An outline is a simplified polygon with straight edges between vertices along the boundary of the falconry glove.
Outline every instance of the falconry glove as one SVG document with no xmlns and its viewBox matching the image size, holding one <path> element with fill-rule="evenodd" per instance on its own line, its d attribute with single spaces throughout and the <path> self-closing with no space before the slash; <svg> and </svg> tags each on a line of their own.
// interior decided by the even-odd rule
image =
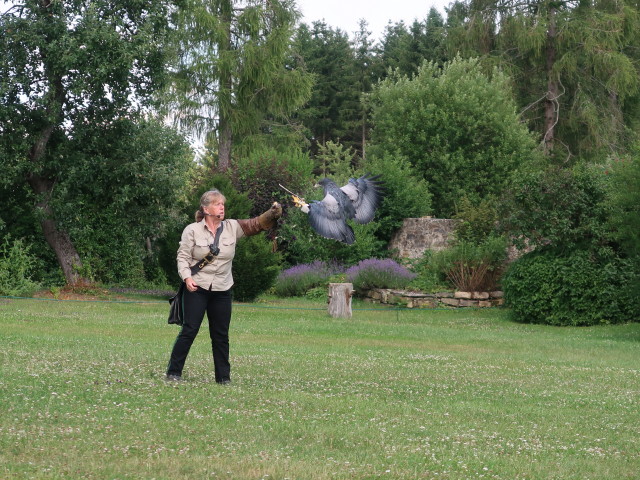
<svg viewBox="0 0 640 480">
<path fill-rule="evenodd" d="M 237 220 L 246 236 L 250 236 L 275 227 L 279 218 L 282 216 L 282 207 L 278 202 L 274 202 L 270 209 L 259 216 L 251 219 Z"/>
</svg>

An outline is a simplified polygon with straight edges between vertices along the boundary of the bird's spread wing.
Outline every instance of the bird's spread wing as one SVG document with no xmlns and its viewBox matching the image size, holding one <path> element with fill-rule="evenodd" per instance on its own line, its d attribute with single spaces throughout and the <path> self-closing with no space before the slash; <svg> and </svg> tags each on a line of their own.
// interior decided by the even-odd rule
<svg viewBox="0 0 640 480">
<path fill-rule="evenodd" d="M 309 204 L 309 221 L 312 228 L 320 235 L 324 237 L 337 240 L 349 244 L 355 243 L 355 236 L 353 231 L 346 221 L 343 209 L 339 205 L 337 200 L 331 195 L 326 195 L 322 201 L 314 201 Z"/>
<path fill-rule="evenodd" d="M 340 188 L 350 199 L 355 209 L 355 221 L 361 224 L 365 224 L 369 222 L 373 219 L 376 210 L 380 205 L 383 190 L 381 181 L 377 181 L 380 175 L 370 176 L 367 174 L 356 179 L 350 178 L 348 184 Z"/>
</svg>

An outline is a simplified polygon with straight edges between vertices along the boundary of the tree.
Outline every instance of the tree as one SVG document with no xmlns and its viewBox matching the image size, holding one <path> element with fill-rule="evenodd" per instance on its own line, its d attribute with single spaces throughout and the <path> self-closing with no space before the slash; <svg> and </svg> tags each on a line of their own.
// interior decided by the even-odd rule
<svg viewBox="0 0 640 480">
<path fill-rule="evenodd" d="M 444 25 L 444 19 L 438 10 L 433 7 L 429 11 L 425 24 L 426 30 L 426 34 L 424 52 L 425 59 L 436 63 L 440 65 L 444 64 L 449 59 L 446 54 L 445 43 L 446 39 Z"/>
<path fill-rule="evenodd" d="M 361 158 L 365 160 L 370 127 L 369 116 L 369 108 L 363 95 L 371 92 L 373 85 L 377 80 L 375 76 L 375 65 L 376 61 L 375 52 L 375 44 L 371 39 L 371 31 L 368 30 L 366 21 L 362 20 L 359 23 L 359 29 L 356 33 L 353 41 L 353 45 L 355 57 L 355 79 L 358 90 L 361 94 L 360 111 L 360 119 L 358 127 L 361 141 L 354 143 L 354 147 L 360 151 Z"/>
<path fill-rule="evenodd" d="M 512 170 L 535 159 L 535 141 L 516 115 L 508 78 L 496 70 L 489 76 L 483 73 L 478 60 L 462 60 L 458 58 L 440 68 L 435 63 L 424 64 L 413 79 L 395 74 L 380 83 L 374 91 L 371 99 L 373 107 L 372 154 L 398 156 L 409 160 L 415 172 L 426 180 L 433 195 L 432 205 L 435 214 L 446 218 L 456 212 L 456 204 L 464 195 L 474 204 L 490 195 L 497 196 L 505 186 Z"/>
<path fill-rule="evenodd" d="M 311 28 L 304 23 L 298 28 L 295 39 L 296 50 L 302 58 L 305 66 L 317 79 L 310 100 L 297 114 L 310 133 L 314 153 L 328 141 L 341 142 L 349 146 L 360 142 L 359 132 L 356 126 L 360 124 L 361 108 L 359 101 L 360 91 L 357 85 L 354 55 L 347 35 L 340 30 L 334 30 L 323 22 L 314 22 Z"/>
<path fill-rule="evenodd" d="M 331 177 L 337 181 L 347 182 L 349 178 L 355 176 L 352 161 L 354 156 L 353 151 L 341 144 L 329 141 L 320 147 L 315 159 L 315 168 L 314 172 L 320 177 Z"/>
<path fill-rule="evenodd" d="M 185 200 L 189 173 L 193 166 L 193 154 L 183 138 L 172 129 L 155 121 L 119 119 L 101 131 L 99 136 L 93 131 L 82 134 L 51 152 L 73 160 L 73 165 L 58 182 L 50 202 L 60 219 L 60 223 L 73 239 L 87 273 L 95 280 L 111 284 L 116 283 L 135 285 L 151 280 L 163 283 L 165 279 L 158 271 L 158 241 L 171 231 L 181 231 L 185 220 L 179 214 L 179 207 Z"/>
<path fill-rule="evenodd" d="M 147 105 L 152 93 L 161 86 L 164 76 L 164 45 L 169 29 L 168 19 L 173 2 L 160 0 L 155 2 L 133 2 L 121 0 L 77 0 L 71 1 L 25 0 L 14 5 L 0 16 L 0 49 L 3 53 L 3 60 L 0 64 L 0 142 L 2 169 L 10 175 L 4 184 L 26 182 L 34 195 L 34 200 L 44 237 L 54 251 L 67 283 L 73 284 L 82 281 L 82 261 L 71 236 L 61 225 L 61 218 L 52 203 L 57 186 L 74 166 L 75 158 L 53 153 L 62 151 L 76 137 L 98 135 L 117 118 L 132 116 Z"/>
<path fill-rule="evenodd" d="M 622 249 L 627 256 L 634 257 L 640 264 L 640 145 L 636 144 L 633 149 L 632 154 L 625 158 L 612 160 L 603 173 L 612 177 L 610 183 L 607 201 L 608 211 L 607 219 L 609 230 L 616 242 L 620 243 Z"/>
<path fill-rule="evenodd" d="M 416 74 L 420 66 L 426 61 L 432 61 L 441 65 L 445 61 L 444 36 L 444 21 L 440 13 L 432 7 L 424 21 L 415 20 L 409 27 L 402 22 L 387 25 L 378 53 L 377 74 L 379 78 L 385 78 L 389 70 L 396 70 L 401 74 L 411 76 Z"/>
<path fill-rule="evenodd" d="M 411 43 L 411 36 L 404 22 L 402 21 L 394 24 L 389 23 L 386 27 L 378 52 L 379 61 L 376 65 L 377 69 L 376 73 L 379 78 L 385 78 L 390 70 L 394 71 L 398 71 L 402 74 L 410 75 L 416 71 L 419 65 L 415 65 L 407 60 L 407 56 L 413 53 L 408 45 Z"/>
<path fill-rule="evenodd" d="M 625 127 L 631 118 L 638 118 L 637 108 L 628 108 L 628 102 L 633 101 L 635 106 L 640 85 L 638 72 L 637 35 L 640 19 L 636 4 L 606 0 L 526 0 L 472 0 L 454 5 L 451 12 L 455 14 L 448 29 L 449 50 L 471 56 L 482 56 L 489 66 L 501 64 L 514 79 L 518 101 L 532 129 L 538 132 L 546 155 L 554 154 L 562 160 L 575 155 L 583 157 L 620 151 L 628 146 L 633 137 Z"/>
<path fill-rule="evenodd" d="M 291 47 L 291 39 L 297 14 L 290 0 L 260 0 L 241 2 L 230 0 L 185 0 L 185 8 L 181 9 L 177 18 L 179 34 L 177 38 L 177 53 L 172 86 L 167 97 L 170 111 L 179 126 L 191 129 L 198 134 L 207 136 L 218 152 L 218 170 L 224 171 L 231 167 L 233 140 L 257 131 L 267 116 L 285 117 L 306 101 L 310 94 L 312 78 L 297 66 Z"/>
</svg>

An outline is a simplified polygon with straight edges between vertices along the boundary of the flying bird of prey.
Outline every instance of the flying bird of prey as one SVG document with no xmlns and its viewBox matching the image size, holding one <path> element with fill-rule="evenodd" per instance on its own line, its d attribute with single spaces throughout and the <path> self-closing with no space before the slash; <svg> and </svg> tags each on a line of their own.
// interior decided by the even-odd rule
<svg viewBox="0 0 640 480">
<path fill-rule="evenodd" d="M 346 185 L 339 187 L 331 180 L 327 178 L 320 180 L 316 186 L 323 186 L 325 197 L 320 201 L 314 201 L 307 203 L 301 198 L 294 195 L 294 202 L 303 212 L 307 213 L 311 227 L 320 235 L 324 237 L 337 240 L 347 244 L 354 244 L 355 236 L 351 227 L 347 224 L 347 220 L 352 220 L 360 224 L 369 223 L 373 218 L 382 198 L 383 189 L 382 182 L 378 180 L 380 175 L 372 176 L 368 174 L 356 179 L 350 178 Z"/>
</svg>

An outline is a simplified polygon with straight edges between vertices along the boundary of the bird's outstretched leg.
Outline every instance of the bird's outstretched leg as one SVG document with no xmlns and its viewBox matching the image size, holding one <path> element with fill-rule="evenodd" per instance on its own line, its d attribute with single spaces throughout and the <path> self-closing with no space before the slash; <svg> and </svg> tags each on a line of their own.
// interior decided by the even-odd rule
<svg viewBox="0 0 640 480">
<path fill-rule="evenodd" d="M 309 205 L 306 203 L 305 199 L 283 186 L 283 185 L 279 184 L 279 186 L 291 195 L 295 206 L 302 209 L 301 210 L 305 213 L 309 213 Z"/>
</svg>

